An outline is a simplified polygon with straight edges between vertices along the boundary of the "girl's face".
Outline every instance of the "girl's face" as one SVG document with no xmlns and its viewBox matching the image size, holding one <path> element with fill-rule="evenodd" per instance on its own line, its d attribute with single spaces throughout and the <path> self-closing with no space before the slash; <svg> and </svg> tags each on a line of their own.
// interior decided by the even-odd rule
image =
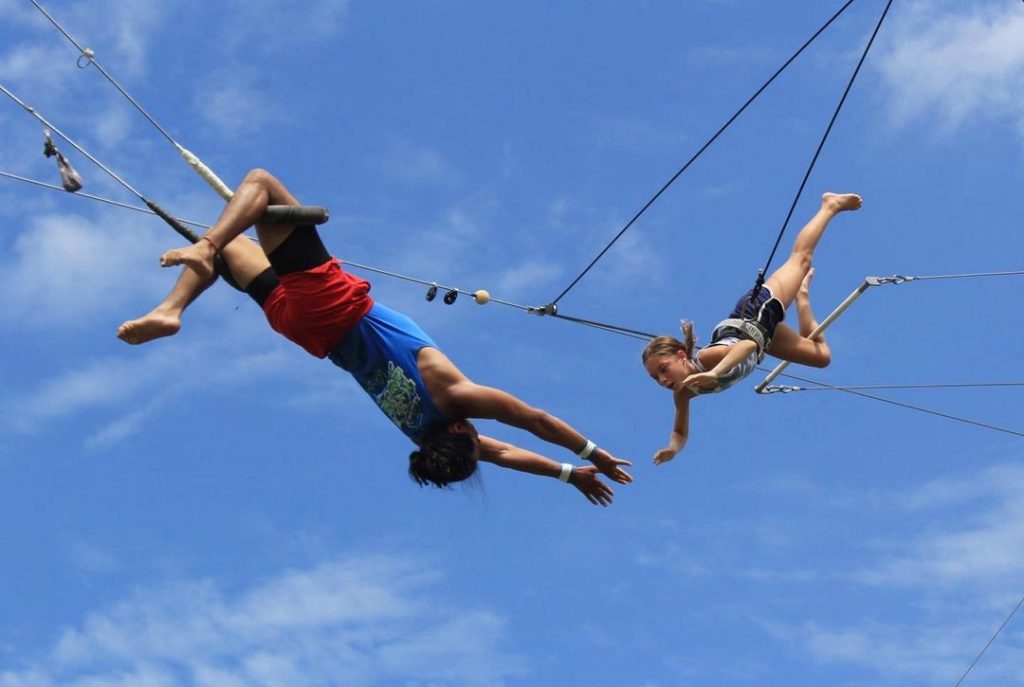
<svg viewBox="0 0 1024 687">
<path fill-rule="evenodd" d="M 649 357 L 645 363 L 645 367 L 651 377 L 662 387 L 673 389 L 690 374 L 688 359 L 684 351 L 678 351 L 674 354 Z"/>
</svg>

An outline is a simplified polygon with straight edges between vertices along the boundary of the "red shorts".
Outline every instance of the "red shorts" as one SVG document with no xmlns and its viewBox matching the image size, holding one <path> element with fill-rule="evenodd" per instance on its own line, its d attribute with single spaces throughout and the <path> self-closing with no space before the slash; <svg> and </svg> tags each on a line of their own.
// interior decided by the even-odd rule
<svg viewBox="0 0 1024 687">
<path fill-rule="evenodd" d="M 288 274 L 279 277 L 279 282 L 264 302 L 263 309 L 271 327 L 318 358 L 325 358 L 329 353 L 373 306 L 369 282 L 342 271 L 339 261 L 335 259 L 307 271 Z"/>
</svg>

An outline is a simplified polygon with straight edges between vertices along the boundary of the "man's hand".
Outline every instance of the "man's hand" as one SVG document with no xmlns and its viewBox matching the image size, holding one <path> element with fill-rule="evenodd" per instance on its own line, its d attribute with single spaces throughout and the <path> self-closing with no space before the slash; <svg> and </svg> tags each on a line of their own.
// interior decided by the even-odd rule
<svg viewBox="0 0 1024 687">
<path fill-rule="evenodd" d="M 712 390 L 719 386 L 719 379 L 716 374 L 709 372 L 704 372 L 691 375 L 685 378 L 679 385 L 679 389 L 688 388 L 698 388 L 702 390 Z"/>
<path fill-rule="evenodd" d="M 589 458 L 600 471 L 600 472 L 613 481 L 620 484 L 627 484 L 632 481 L 632 477 L 624 470 L 620 466 L 630 466 L 633 464 L 629 461 L 615 458 L 606 451 L 597 447 Z"/>
<path fill-rule="evenodd" d="M 653 461 L 655 465 L 660 465 L 674 459 L 678 452 L 670 448 L 662 448 L 655 453 Z"/>
<path fill-rule="evenodd" d="M 611 488 L 600 480 L 598 476 L 598 468 L 594 466 L 575 467 L 569 482 L 576 488 L 594 505 L 609 506 L 612 502 L 613 492 Z"/>
</svg>

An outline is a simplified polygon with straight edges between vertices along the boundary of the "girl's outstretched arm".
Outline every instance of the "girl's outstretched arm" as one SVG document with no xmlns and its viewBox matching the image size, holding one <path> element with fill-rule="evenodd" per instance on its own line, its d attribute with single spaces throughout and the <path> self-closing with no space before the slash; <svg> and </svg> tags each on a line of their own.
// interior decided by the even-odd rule
<svg viewBox="0 0 1024 687">
<path fill-rule="evenodd" d="M 674 393 L 675 413 L 673 428 L 669 438 L 668 446 L 657 451 L 654 456 L 654 463 L 658 465 L 672 460 L 685 446 L 688 440 L 689 428 L 689 403 L 694 394 L 687 389 Z"/>
<path fill-rule="evenodd" d="M 682 388 L 695 387 L 706 390 L 714 389 L 718 386 L 721 378 L 728 376 L 735 368 L 757 350 L 757 344 L 750 340 L 742 340 L 728 346 L 727 353 L 713 368 L 706 372 L 691 375 L 682 381 L 680 385 Z"/>
<path fill-rule="evenodd" d="M 562 475 L 563 465 L 533 452 L 481 435 L 479 439 L 480 443 L 480 460 L 493 463 L 502 467 L 537 475 L 558 478 Z M 611 504 L 614 493 L 611 488 L 599 479 L 597 466 L 592 465 L 587 466 L 572 466 L 568 476 L 568 483 L 575 487 L 593 504 L 606 506 Z"/>
</svg>

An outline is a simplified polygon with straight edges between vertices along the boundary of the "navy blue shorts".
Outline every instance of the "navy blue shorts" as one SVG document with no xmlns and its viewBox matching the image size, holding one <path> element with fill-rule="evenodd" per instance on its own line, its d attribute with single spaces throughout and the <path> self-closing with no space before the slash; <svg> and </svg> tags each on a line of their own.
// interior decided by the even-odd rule
<svg viewBox="0 0 1024 687">
<path fill-rule="evenodd" d="M 739 318 L 751 320 L 761 327 L 769 343 L 773 337 L 778 324 L 784 320 L 785 309 L 781 301 L 773 295 L 768 286 L 762 286 L 757 295 L 751 300 L 753 289 L 745 293 L 738 301 L 728 318 Z M 731 327 L 725 327 L 712 333 L 712 341 L 728 336 L 743 336 Z"/>
</svg>

